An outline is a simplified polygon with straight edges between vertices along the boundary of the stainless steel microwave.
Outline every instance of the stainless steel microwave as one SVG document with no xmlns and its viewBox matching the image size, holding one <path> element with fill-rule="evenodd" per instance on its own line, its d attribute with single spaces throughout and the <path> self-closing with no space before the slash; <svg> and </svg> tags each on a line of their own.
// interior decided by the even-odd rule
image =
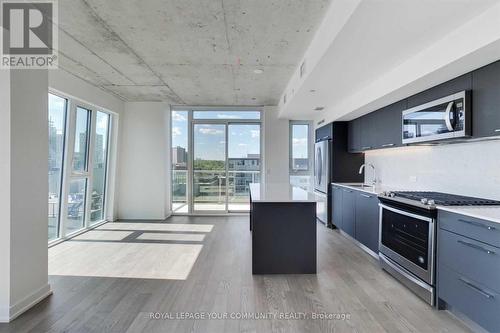
<svg viewBox="0 0 500 333">
<path fill-rule="evenodd" d="M 402 112 L 402 143 L 406 144 L 463 138 L 471 135 L 471 106 L 470 91 L 463 91 L 417 106 L 413 107 Z"/>
</svg>

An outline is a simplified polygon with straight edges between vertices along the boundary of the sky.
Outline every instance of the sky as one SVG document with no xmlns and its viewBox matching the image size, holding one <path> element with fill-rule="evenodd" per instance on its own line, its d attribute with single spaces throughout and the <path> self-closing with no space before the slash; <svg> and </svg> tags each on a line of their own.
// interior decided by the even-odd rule
<svg viewBox="0 0 500 333">
<path fill-rule="evenodd" d="M 200 158 L 208 160 L 225 160 L 225 124 L 195 124 L 194 129 L 194 145 L 195 159 Z M 255 124 L 233 124 L 228 126 L 228 152 L 229 158 L 238 158 L 247 157 L 248 154 L 260 154 L 260 126 Z M 187 111 L 174 111 L 172 114 L 172 147 L 176 146 L 187 147 L 187 129 L 188 131 Z M 251 119 L 252 114 L 243 111 L 243 118 Z M 219 113 L 217 114 L 226 119 L 232 115 L 222 115 Z M 210 119 L 218 119 L 217 115 L 212 114 Z"/>
<path fill-rule="evenodd" d="M 65 119 L 66 100 L 58 96 L 49 93 L 48 108 L 48 114 L 49 120 L 53 122 L 53 124 L 56 128 L 58 134 L 63 134 L 65 126 Z M 98 111 L 96 117 L 96 133 L 105 137 L 107 137 L 108 126 L 109 120 L 109 115 L 105 113 Z M 86 118 L 84 114 L 82 118 L 77 116 L 77 119 L 81 121 L 77 124 L 76 133 L 84 132 L 86 128 Z M 78 143 L 79 142 L 75 142 L 75 151 L 78 152 L 80 147 Z M 107 140 L 103 140 L 103 148 L 105 149 L 107 145 Z M 79 134 L 77 134 L 77 138 L 79 138 Z"/>
</svg>

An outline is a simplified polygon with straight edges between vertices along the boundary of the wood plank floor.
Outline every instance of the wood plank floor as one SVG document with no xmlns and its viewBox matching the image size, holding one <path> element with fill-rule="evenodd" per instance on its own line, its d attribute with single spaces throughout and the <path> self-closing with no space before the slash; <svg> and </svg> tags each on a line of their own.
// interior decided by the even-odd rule
<svg viewBox="0 0 500 333">
<path fill-rule="evenodd" d="M 74 240 L 56 246 L 49 252 L 50 270 L 54 274 L 49 277 L 54 294 L 9 324 L 0 324 L 0 332 L 246 332 L 469 332 L 469 330 L 446 312 L 434 310 L 379 268 L 376 261 L 337 232 L 318 225 L 318 275 L 299 275 L 251 276 L 251 242 L 247 216 L 237 217 L 174 217 L 161 224 L 121 223 L 108 223 L 95 232 L 85 234 Z M 178 279 L 165 279 L 170 273 L 153 271 L 156 266 L 168 271 L 170 267 L 160 265 L 163 259 L 174 265 L 172 258 L 165 259 L 164 246 L 174 244 L 201 245 L 201 250 L 188 268 L 180 265 L 179 270 L 187 274 L 171 274 Z M 260 320 L 244 319 L 163 318 L 151 319 L 152 314 L 178 316 L 198 313 L 208 316 L 238 315 L 238 313 L 253 313 L 302 316 L 305 312 L 309 317 L 289 320 L 272 317 Z M 311 319 L 311 313 L 345 314 L 348 319 Z M 147 250 L 142 249 L 139 256 L 131 252 L 147 244 Z M 92 264 L 108 266 L 104 269 L 87 267 Z M 68 254 L 75 256 L 79 258 L 75 261 L 68 260 Z M 109 249 L 109 244 L 117 244 L 116 248 Z M 82 274 L 77 277 L 63 274 Z M 141 277 L 141 270 L 148 278 Z"/>
</svg>

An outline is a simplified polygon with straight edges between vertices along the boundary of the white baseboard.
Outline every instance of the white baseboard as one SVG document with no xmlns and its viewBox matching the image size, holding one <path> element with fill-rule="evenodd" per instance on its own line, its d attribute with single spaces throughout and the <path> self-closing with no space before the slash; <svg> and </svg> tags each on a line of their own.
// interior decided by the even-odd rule
<svg viewBox="0 0 500 333">
<path fill-rule="evenodd" d="M 3 311 L 0 311 L 0 321 L 5 323 L 9 322 L 13 320 L 34 306 L 47 297 L 53 293 L 49 284 L 47 284 L 42 287 L 10 307 L 7 312 L 7 309 L 3 309 Z"/>
</svg>

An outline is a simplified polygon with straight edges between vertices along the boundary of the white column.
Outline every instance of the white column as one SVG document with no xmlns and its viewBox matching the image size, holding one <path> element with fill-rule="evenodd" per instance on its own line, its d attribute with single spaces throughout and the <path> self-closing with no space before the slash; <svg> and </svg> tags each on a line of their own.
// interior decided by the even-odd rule
<svg viewBox="0 0 500 333">
<path fill-rule="evenodd" d="M 0 322 L 10 321 L 50 294 L 51 290 L 48 281 L 48 251 L 47 247 L 48 233 L 47 223 L 48 209 L 47 197 L 48 189 L 48 127 L 47 123 L 48 101 L 48 70 L 0 70 L 0 150 L 0 210 L 2 214 L 0 221 Z"/>
<path fill-rule="evenodd" d="M 118 206 L 118 218 L 123 219 L 134 219 L 163 220 L 170 215 L 170 160 L 169 156 L 170 152 L 169 140 L 170 132 L 170 108 L 167 103 L 155 102 L 131 102 L 125 104 L 125 109 L 122 116 L 121 135 L 120 168 L 118 181 L 119 185 Z"/>
<path fill-rule="evenodd" d="M 264 136 L 263 140 L 264 144 L 263 158 L 264 166 L 264 182 L 289 183 L 289 119 L 280 119 L 278 109 L 277 107 L 266 106 L 263 111 L 264 121 Z"/>
</svg>

